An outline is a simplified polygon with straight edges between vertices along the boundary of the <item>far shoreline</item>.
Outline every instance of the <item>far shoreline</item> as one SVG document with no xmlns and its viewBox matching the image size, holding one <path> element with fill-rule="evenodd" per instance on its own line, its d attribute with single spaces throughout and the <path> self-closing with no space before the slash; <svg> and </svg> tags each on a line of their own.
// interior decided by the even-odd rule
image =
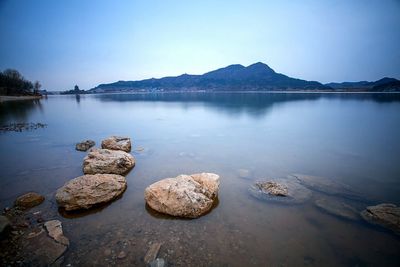
<svg viewBox="0 0 400 267">
<path fill-rule="evenodd" d="M 33 100 L 40 99 L 44 96 L 39 95 L 41 96 L 4 96 L 0 95 L 0 102 L 16 101 Z"/>
</svg>

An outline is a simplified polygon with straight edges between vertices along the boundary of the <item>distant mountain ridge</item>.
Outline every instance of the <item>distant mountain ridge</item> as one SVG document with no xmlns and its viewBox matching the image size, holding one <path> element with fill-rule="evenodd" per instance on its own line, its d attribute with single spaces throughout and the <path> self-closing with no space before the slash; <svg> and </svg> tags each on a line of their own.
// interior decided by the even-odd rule
<svg viewBox="0 0 400 267">
<path fill-rule="evenodd" d="M 246 67 L 240 64 L 236 64 L 208 72 L 202 75 L 193 75 L 185 74 L 173 77 L 167 77 L 156 79 L 154 78 L 136 81 L 122 81 L 106 84 L 101 84 L 88 91 L 96 93 L 106 92 L 135 91 L 232 91 L 259 91 L 312 90 L 330 90 L 351 89 L 370 90 L 373 88 L 384 91 L 388 89 L 393 90 L 400 90 L 399 81 L 392 78 L 385 78 L 376 82 L 337 83 L 322 84 L 316 81 L 309 81 L 290 77 L 280 73 L 276 73 L 272 68 L 262 62 L 258 62 Z M 390 84 L 388 88 L 385 85 Z"/>
</svg>

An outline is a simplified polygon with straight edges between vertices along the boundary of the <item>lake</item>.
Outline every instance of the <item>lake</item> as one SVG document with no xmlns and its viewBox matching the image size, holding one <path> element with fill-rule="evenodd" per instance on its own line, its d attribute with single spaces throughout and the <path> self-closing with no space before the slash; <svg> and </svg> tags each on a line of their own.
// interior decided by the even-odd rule
<svg viewBox="0 0 400 267">
<path fill-rule="evenodd" d="M 339 199 L 352 206 L 359 212 L 367 206 L 386 202 L 400 205 L 400 94 L 235 93 L 200 93 L 174 94 L 161 93 L 157 94 L 114 94 L 53 96 L 37 101 L 0 103 L 0 125 L 15 122 L 38 122 L 48 124 L 45 128 L 28 131 L 0 133 L 0 208 L 10 207 L 17 196 L 30 191 L 36 191 L 46 197 L 45 203 L 35 209 L 44 211 L 46 219 L 58 219 L 62 221 L 64 232 L 71 244 L 65 255 L 64 265 L 143 265 L 143 258 L 151 242 L 163 242 L 159 256 L 167 260 L 169 266 L 400 266 L 400 237 L 385 229 L 369 224 L 362 220 L 346 220 L 328 213 L 314 205 L 316 200 L 329 197 L 322 192 L 314 191 L 308 200 L 300 204 L 292 204 L 264 201 L 253 197 L 248 189 L 255 181 L 272 178 L 287 179 L 292 173 L 325 177 L 347 185 L 365 197 L 361 200 Z M 56 189 L 71 179 L 82 175 L 82 161 L 86 154 L 75 150 L 75 143 L 87 139 L 95 140 L 97 147 L 109 135 L 130 136 L 133 141 L 132 155 L 136 158 L 136 166 L 127 176 L 128 186 L 122 197 L 109 204 L 84 212 L 67 213 L 58 209 L 54 196 Z M 213 172 L 219 174 L 221 180 L 218 202 L 208 214 L 193 220 L 174 218 L 154 212 L 144 204 L 144 189 L 160 179 L 198 172 Z M 116 258 L 121 251 L 126 252 L 126 257 Z"/>
</svg>

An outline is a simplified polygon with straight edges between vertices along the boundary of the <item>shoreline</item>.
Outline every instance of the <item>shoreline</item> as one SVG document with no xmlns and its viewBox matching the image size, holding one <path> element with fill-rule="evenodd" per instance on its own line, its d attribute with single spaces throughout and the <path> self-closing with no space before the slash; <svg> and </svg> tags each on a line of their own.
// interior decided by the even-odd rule
<svg viewBox="0 0 400 267">
<path fill-rule="evenodd" d="M 33 100 L 40 99 L 43 97 L 41 96 L 0 96 L 0 104 L 1 102 L 16 101 Z"/>
<path fill-rule="evenodd" d="M 70 95 L 93 95 L 124 94 L 193 94 L 216 93 L 220 94 L 227 93 L 238 93 L 261 94 L 319 94 L 400 94 L 400 91 L 390 91 L 392 92 L 386 91 L 382 92 L 372 91 L 334 91 L 319 90 L 321 91 L 315 90 L 292 90 L 294 91 L 286 90 L 271 90 L 269 91 L 265 90 L 255 91 L 257 90 L 241 91 L 206 91 L 202 90 L 196 91 L 181 91 L 177 90 L 167 91 L 137 91 L 131 90 L 133 91 L 124 91 L 116 92 L 118 91 L 104 92 L 99 92 L 80 94 L 67 94 Z M 63 95 L 61 94 L 48 94 L 51 95 Z"/>
</svg>

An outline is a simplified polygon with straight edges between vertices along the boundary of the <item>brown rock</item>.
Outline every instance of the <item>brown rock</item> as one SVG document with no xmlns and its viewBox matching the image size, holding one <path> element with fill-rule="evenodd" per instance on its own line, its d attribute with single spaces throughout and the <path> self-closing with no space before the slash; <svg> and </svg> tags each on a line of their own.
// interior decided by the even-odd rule
<svg viewBox="0 0 400 267">
<path fill-rule="evenodd" d="M 56 199 L 59 206 L 63 207 L 67 210 L 87 209 L 96 204 L 104 203 L 110 201 L 123 193 L 127 186 L 125 177 L 119 175 L 109 174 L 96 174 L 94 175 L 86 175 L 78 177 L 67 182 L 64 186 L 57 190 Z"/>
<path fill-rule="evenodd" d="M 131 142 L 130 138 L 126 137 L 112 136 L 102 141 L 102 145 L 101 145 L 103 149 L 117 150 L 121 150 L 126 152 L 130 152 L 131 150 Z"/>
<path fill-rule="evenodd" d="M 168 214 L 174 216 L 193 218 L 197 218 L 211 209 L 212 205 L 218 194 L 219 184 L 219 176 L 212 173 L 200 173 L 202 174 L 184 175 L 180 175 L 174 178 L 167 178 L 153 184 L 146 188 L 145 193 L 145 199 L 148 205 L 153 209 L 159 212 Z"/>
<path fill-rule="evenodd" d="M 21 247 L 21 255 L 24 261 L 25 265 L 30 266 L 51 266 L 63 255 L 67 248 L 67 246 L 55 241 L 54 239 L 47 235 L 46 231 L 41 231 L 36 235 L 35 235 L 30 238 L 24 238 Z"/>
<path fill-rule="evenodd" d="M 83 166 L 83 172 L 86 174 L 125 174 L 134 167 L 135 163 L 133 156 L 123 151 L 119 151 L 106 149 L 92 149 L 84 159 Z"/>
<path fill-rule="evenodd" d="M 384 203 L 374 206 L 368 206 L 365 210 L 361 212 L 361 216 L 368 222 L 374 224 L 379 225 L 393 231 L 400 236 L 400 207 L 393 204 Z"/>
<path fill-rule="evenodd" d="M 95 142 L 92 140 L 86 140 L 76 144 L 76 150 L 81 151 L 87 151 L 87 150 L 95 145 Z"/>
<path fill-rule="evenodd" d="M 58 220 L 53 220 L 49 221 L 46 221 L 44 225 L 48 233 L 48 235 L 58 242 L 64 245 L 68 246 L 69 244 L 69 240 L 63 234 L 62 225 L 60 221 Z"/>
<path fill-rule="evenodd" d="M 29 193 L 23 195 L 17 198 L 15 202 L 15 206 L 22 208 L 30 208 L 36 206 L 40 204 L 44 201 L 45 198 L 41 195 L 37 193 L 33 192 L 29 192 Z"/>
<path fill-rule="evenodd" d="M 288 191 L 287 187 L 281 184 L 271 181 L 259 181 L 255 183 L 255 186 L 260 190 L 267 194 L 269 194 L 275 196 L 284 196 L 282 197 L 288 196 Z"/>
</svg>

